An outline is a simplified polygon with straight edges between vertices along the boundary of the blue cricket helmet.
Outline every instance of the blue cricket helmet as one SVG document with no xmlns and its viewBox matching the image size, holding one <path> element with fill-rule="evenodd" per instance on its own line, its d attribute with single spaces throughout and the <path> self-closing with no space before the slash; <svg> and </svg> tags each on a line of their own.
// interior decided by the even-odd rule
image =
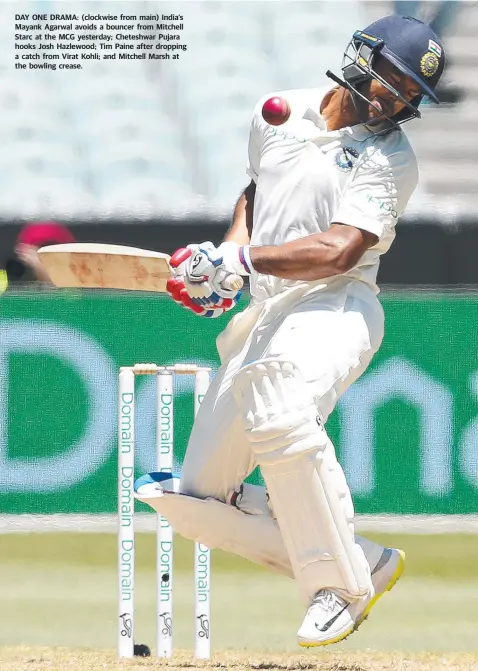
<svg viewBox="0 0 478 671">
<path fill-rule="evenodd" d="M 359 96 L 364 97 L 360 92 L 361 85 L 373 78 L 378 80 L 407 105 L 401 113 L 392 119 L 393 124 L 402 123 L 410 118 L 420 117 L 418 106 L 425 94 L 438 104 L 440 102 L 434 91 L 445 66 L 445 53 L 441 41 L 428 24 L 412 17 L 392 15 L 377 20 L 362 31 L 356 31 L 344 54 L 342 68 L 344 83 L 334 76 L 331 77 Z M 387 59 L 396 69 L 413 79 L 421 89 L 422 94 L 409 103 L 374 71 L 374 64 L 379 57 Z"/>
<path fill-rule="evenodd" d="M 424 93 L 438 103 L 439 101 L 434 91 L 445 66 L 445 55 L 443 46 L 439 39 L 430 26 L 415 18 L 392 15 L 380 19 L 369 26 L 363 31 L 356 31 L 354 39 L 363 40 L 367 45 L 367 37 L 369 43 L 374 42 L 381 55 L 391 62 L 396 68 L 413 79 L 420 87 Z"/>
</svg>

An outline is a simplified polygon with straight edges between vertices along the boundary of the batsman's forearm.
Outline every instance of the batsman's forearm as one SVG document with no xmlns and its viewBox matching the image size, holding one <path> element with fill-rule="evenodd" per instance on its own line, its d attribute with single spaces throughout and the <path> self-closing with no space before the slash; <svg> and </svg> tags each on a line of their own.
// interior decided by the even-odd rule
<svg viewBox="0 0 478 671">
<path fill-rule="evenodd" d="M 260 273 L 267 274 L 286 279 L 312 281 L 321 279 L 343 273 L 352 267 L 342 253 L 340 246 L 320 240 L 318 236 L 314 235 L 277 246 L 256 246 L 250 247 L 250 259 L 254 270 Z"/>
<path fill-rule="evenodd" d="M 252 229 L 253 213 L 255 190 L 255 184 L 251 181 L 238 200 L 235 207 L 232 223 L 223 241 L 234 242 L 241 245 L 249 244 Z"/>
</svg>

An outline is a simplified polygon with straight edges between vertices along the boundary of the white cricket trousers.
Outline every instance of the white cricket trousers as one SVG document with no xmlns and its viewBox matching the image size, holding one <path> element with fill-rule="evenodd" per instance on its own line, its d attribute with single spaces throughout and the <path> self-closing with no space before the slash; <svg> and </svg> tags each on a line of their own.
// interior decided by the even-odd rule
<svg viewBox="0 0 478 671">
<path fill-rule="evenodd" d="M 212 382 L 202 403 L 191 433 L 181 475 L 181 492 L 200 498 L 212 497 L 226 502 L 232 491 L 237 490 L 256 465 L 242 425 L 242 418 L 236 406 L 231 387 L 232 378 L 243 365 L 269 357 L 275 357 L 294 362 L 306 381 L 324 423 L 345 391 L 365 370 L 381 343 L 383 336 L 384 317 L 382 308 L 372 289 L 361 282 L 342 277 L 333 281 L 322 290 L 297 300 L 297 292 L 292 291 L 288 296 L 276 296 L 258 305 L 252 305 L 232 319 L 217 341 L 222 363 Z"/>
</svg>

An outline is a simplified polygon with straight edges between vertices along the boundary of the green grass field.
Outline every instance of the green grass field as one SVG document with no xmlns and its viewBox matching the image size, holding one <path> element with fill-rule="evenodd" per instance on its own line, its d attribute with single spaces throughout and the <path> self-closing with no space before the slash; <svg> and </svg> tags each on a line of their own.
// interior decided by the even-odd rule
<svg viewBox="0 0 478 671">
<path fill-rule="evenodd" d="M 57 646 L 113 649 L 116 643 L 116 536 L 107 534 L 13 534 L 0 536 L 0 591 L 3 611 L 0 642 L 4 646 Z M 374 536 L 381 543 L 402 547 L 408 558 L 405 575 L 392 592 L 381 600 L 361 629 L 346 641 L 328 649 L 337 652 L 361 651 L 456 652 L 475 652 L 478 666 L 478 540 L 474 535 L 410 536 Z M 212 643 L 215 650 L 272 653 L 299 653 L 294 636 L 304 613 L 293 582 L 232 556 L 216 551 L 213 555 L 212 584 Z M 138 534 L 137 541 L 136 641 L 154 645 L 155 608 L 154 534 Z M 175 644 L 182 649 L 191 649 L 193 632 L 192 545 L 178 538 L 176 544 L 175 578 Z"/>
<path fill-rule="evenodd" d="M 478 639 L 475 634 L 478 617 L 478 540 L 472 535 L 415 536 L 372 536 L 384 544 L 402 547 L 408 556 L 406 573 L 392 593 L 382 599 L 360 630 L 343 643 L 324 649 L 301 652 L 295 642 L 295 633 L 304 613 L 294 583 L 237 558 L 220 552 L 213 552 L 213 584 L 212 641 L 215 654 L 211 662 L 195 663 L 191 655 L 193 630 L 192 545 L 178 538 L 175 547 L 175 647 L 179 648 L 172 662 L 160 663 L 155 658 L 118 661 L 114 651 L 116 640 L 116 536 L 109 534 L 23 534 L 0 536 L 0 592 L 2 596 L 3 614 L 0 630 L 0 671 L 140 671 L 161 665 L 172 671 L 186 668 L 283 671 L 312 669 L 327 671 L 478 671 Z M 155 613 L 154 592 L 155 537 L 151 534 L 138 534 L 137 541 L 136 641 L 153 645 Z"/>
</svg>

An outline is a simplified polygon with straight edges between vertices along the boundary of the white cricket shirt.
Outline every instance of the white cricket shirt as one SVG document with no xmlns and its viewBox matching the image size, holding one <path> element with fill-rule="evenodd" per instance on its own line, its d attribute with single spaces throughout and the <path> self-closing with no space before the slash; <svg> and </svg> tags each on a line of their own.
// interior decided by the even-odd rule
<svg viewBox="0 0 478 671">
<path fill-rule="evenodd" d="M 395 226 L 418 182 L 418 171 L 415 155 L 403 131 L 393 130 L 383 135 L 375 135 L 362 125 L 327 132 L 325 120 L 320 113 L 320 104 L 330 88 L 294 90 L 268 94 L 259 101 L 254 110 L 249 141 L 247 173 L 256 184 L 251 245 L 277 245 L 316 233 L 327 231 L 333 223 L 347 224 L 374 233 L 379 239 L 376 245 L 365 253 L 354 268 L 345 275 L 366 283 L 378 294 L 376 280 L 380 255 L 388 250 L 395 236 Z M 251 294 L 260 301 L 302 283 L 254 273 L 251 279 Z M 275 127 L 266 123 L 261 114 L 263 102 L 274 95 L 284 96 L 289 102 L 292 114 L 285 124 Z M 327 278 L 308 285 L 327 285 Z"/>
</svg>

